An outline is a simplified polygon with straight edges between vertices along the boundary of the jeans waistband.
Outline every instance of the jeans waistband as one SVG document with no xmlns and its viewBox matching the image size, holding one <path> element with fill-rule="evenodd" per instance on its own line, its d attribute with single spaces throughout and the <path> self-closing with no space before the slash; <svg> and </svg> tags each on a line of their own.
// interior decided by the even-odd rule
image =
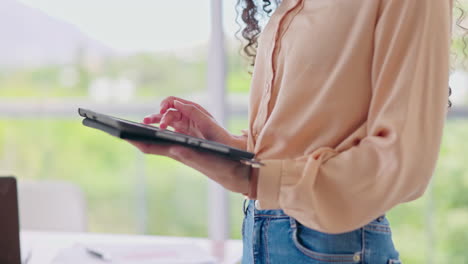
<svg viewBox="0 0 468 264">
<path fill-rule="evenodd" d="M 263 217 L 261 216 L 268 217 L 289 217 L 282 209 L 270 210 L 260 210 L 256 209 L 255 202 L 257 201 L 253 200 L 246 199 L 244 200 L 243 209 L 245 216 L 249 210 L 251 212 L 257 217 Z M 374 221 L 381 222 L 386 221 L 386 214 L 384 214 L 379 217 L 374 220 Z"/>
<path fill-rule="evenodd" d="M 244 212 L 246 215 L 248 211 L 253 212 L 255 216 L 262 216 L 281 217 L 288 217 L 288 216 L 282 209 L 270 210 L 260 210 L 256 209 L 255 202 L 257 201 L 253 200 L 245 199 L 244 202 Z"/>
</svg>

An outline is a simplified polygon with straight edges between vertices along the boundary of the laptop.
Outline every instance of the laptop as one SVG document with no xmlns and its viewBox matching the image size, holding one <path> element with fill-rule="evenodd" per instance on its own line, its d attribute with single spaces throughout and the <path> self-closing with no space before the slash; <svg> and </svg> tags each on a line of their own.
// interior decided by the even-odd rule
<svg viewBox="0 0 468 264">
<path fill-rule="evenodd" d="M 176 144 L 181 145 L 201 151 L 209 152 L 218 155 L 231 159 L 241 161 L 246 164 L 256 167 L 263 165 L 261 162 L 255 159 L 256 154 L 215 142 L 164 129 L 155 126 L 143 124 L 115 117 L 96 112 L 88 109 L 79 108 L 77 113 L 84 118 L 82 122 L 85 126 L 100 130 L 119 138 L 151 143 L 156 144 Z"/>
<path fill-rule="evenodd" d="M 0 264 L 21 264 L 21 256 L 19 232 L 18 198 L 17 197 L 17 185 L 15 177 L 0 177 L 0 211 L 1 215 L 0 220 Z"/>
</svg>

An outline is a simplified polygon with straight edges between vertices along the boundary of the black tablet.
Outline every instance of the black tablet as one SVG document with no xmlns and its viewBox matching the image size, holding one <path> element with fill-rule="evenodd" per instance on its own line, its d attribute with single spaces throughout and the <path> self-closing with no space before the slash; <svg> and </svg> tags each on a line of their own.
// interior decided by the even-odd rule
<svg viewBox="0 0 468 264">
<path fill-rule="evenodd" d="M 159 128 L 155 126 L 143 124 L 115 117 L 96 112 L 86 109 L 79 108 L 78 112 L 80 116 L 84 117 L 83 122 L 85 126 L 100 130 L 119 138 L 157 144 L 178 144 L 198 150 L 205 151 L 223 156 L 234 160 L 238 160 L 253 166 L 258 166 L 262 165 L 255 157 L 254 153 L 252 153 L 215 142 Z"/>
</svg>

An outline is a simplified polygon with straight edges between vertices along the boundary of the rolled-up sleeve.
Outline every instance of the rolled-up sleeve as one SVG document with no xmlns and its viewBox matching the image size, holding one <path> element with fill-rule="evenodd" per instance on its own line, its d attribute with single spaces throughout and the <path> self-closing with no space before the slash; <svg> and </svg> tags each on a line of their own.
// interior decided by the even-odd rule
<svg viewBox="0 0 468 264">
<path fill-rule="evenodd" d="M 265 166 L 260 169 L 257 196 L 261 209 L 269 209 L 278 205 L 287 213 L 306 226 L 326 233 L 341 233 L 361 227 L 398 204 L 416 199 L 423 194 L 433 174 L 438 156 L 448 104 L 448 85 L 449 55 L 451 32 L 451 0 L 382 0 L 374 34 L 374 48 L 372 60 L 372 94 L 367 119 L 359 129 L 365 131 L 365 135 L 355 144 L 344 150 L 339 150 L 325 146 L 299 158 L 284 160 L 264 160 Z"/>
</svg>

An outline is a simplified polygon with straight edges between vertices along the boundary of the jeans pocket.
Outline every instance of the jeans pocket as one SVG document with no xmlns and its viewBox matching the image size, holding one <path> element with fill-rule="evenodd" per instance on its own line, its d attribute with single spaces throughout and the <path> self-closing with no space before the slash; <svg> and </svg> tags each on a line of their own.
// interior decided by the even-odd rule
<svg viewBox="0 0 468 264">
<path fill-rule="evenodd" d="M 361 237 L 360 235 L 349 233 L 340 235 L 326 234 L 308 228 L 297 222 L 292 229 L 291 235 L 293 242 L 296 248 L 303 254 L 315 261 L 314 263 L 361 263 L 362 258 Z"/>
<path fill-rule="evenodd" d="M 389 259 L 388 264 L 402 264 L 402 261 L 398 259 Z"/>
</svg>

